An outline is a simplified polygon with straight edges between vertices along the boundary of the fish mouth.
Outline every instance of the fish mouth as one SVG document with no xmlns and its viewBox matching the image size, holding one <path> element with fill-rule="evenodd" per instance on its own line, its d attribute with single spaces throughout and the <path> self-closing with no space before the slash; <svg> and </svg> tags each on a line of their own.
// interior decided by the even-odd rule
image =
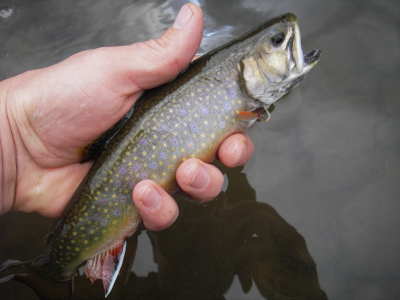
<svg viewBox="0 0 400 300">
<path fill-rule="evenodd" d="M 305 55 L 304 55 L 303 59 L 304 61 L 304 65 L 305 67 L 309 66 L 313 67 L 320 59 L 321 51 L 317 49 L 316 49 Z"/>
<path fill-rule="evenodd" d="M 292 72 L 289 77 L 285 80 L 280 88 L 281 93 L 286 93 L 288 92 L 300 83 L 308 74 L 311 69 L 317 64 L 320 59 L 321 51 L 317 49 L 316 49 L 303 56 L 303 68 L 301 73 Z"/>
<path fill-rule="evenodd" d="M 321 51 L 317 49 L 310 52 L 302 57 L 301 72 L 296 71 L 292 72 L 289 76 L 285 81 L 288 82 L 295 80 L 296 78 L 300 77 L 304 78 L 315 65 L 317 64 L 320 59 Z M 297 69 L 296 66 L 295 69 Z"/>
<path fill-rule="evenodd" d="M 285 19 L 290 19 L 294 24 L 292 25 L 293 37 L 291 43 L 288 44 L 289 48 L 288 50 L 291 52 L 291 57 L 294 63 L 294 69 L 293 71 L 299 74 L 305 74 L 319 61 L 321 52 L 320 50 L 316 49 L 305 55 L 303 53 L 301 42 L 301 37 L 299 27 L 297 23 L 297 19 L 293 14 L 288 14 Z"/>
</svg>

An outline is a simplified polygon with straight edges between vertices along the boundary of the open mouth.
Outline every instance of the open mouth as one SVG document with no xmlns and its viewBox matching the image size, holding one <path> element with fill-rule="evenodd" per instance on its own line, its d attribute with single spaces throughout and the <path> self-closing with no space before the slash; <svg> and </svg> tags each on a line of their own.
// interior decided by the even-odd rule
<svg viewBox="0 0 400 300">
<path fill-rule="evenodd" d="M 321 51 L 317 49 L 318 50 L 314 50 L 307 54 L 302 58 L 304 58 L 304 62 L 306 66 L 313 65 L 317 63 L 319 61 L 320 57 Z"/>
<path fill-rule="evenodd" d="M 280 88 L 280 89 L 283 93 L 287 93 L 289 91 L 297 85 L 306 77 L 308 73 L 315 65 L 319 60 L 320 59 L 321 51 L 317 49 L 318 50 L 314 50 L 307 54 L 303 56 L 304 68 L 303 68 L 301 73 L 298 73 L 294 72 L 289 75 L 289 77 L 284 80 L 283 84 Z"/>
</svg>

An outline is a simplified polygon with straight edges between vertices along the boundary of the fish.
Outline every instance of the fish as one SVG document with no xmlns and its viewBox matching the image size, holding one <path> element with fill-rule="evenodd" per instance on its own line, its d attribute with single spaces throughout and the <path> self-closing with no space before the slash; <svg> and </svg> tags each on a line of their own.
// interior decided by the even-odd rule
<svg viewBox="0 0 400 300">
<path fill-rule="evenodd" d="M 301 82 L 320 59 L 321 50 L 314 50 L 307 54 L 303 54 L 297 16 L 288 13 L 267 21 L 240 37 L 194 60 L 187 69 L 170 82 L 145 92 L 128 114 L 96 141 L 81 150 L 83 161 L 95 159 L 94 164 L 70 200 L 70 206 L 53 232 L 45 238 L 47 246 L 43 254 L 30 262 L 7 261 L 0 271 L 0 283 L 12 279 L 18 280 L 32 287 L 43 298 L 54 299 L 72 294 L 72 279 L 74 269 L 87 260 L 85 273 L 92 282 L 98 279 L 102 280 L 106 298 L 110 293 L 123 261 L 126 245 L 125 239 L 135 232 L 142 220 L 132 200 L 132 192 L 138 182 L 145 179 L 152 179 L 170 194 L 178 190 L 175 173 L 180 164 L 191 157 L 210 163 L 215 159 L 217 149 L 225 138 L 234 133 L 244 131 L 257 121 L 264 122 L 270 118 L 269 110 L 273 104 Z M 64 291 L 49 295 L 53 288 Z"/>
</svg>

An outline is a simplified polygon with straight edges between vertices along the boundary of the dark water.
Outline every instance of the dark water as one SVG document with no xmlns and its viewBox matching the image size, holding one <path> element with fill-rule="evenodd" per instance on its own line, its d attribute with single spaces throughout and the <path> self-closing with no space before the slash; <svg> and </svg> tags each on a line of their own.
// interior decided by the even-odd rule
<svg viewBox="0 0 400 300">
<path fill-rule="evenodd" d="M 201 6 L 205 14 L 205 37 L 199 53 L 204 53 L 242 33 L 268 18 L 290 11 L 298 15 L 304 52 L 317 48 L 322 49 L 322 58 L 306 80 L 289 95 L 277 103 L 270 121 L 249 130 L 255 144 L 255 155 L 243 169 L 227 170 L 227 189 L 214 201 L 204 205 L 177 198 L 181 211 L 180 219 L 170 229 L 157 233 L 141 231 L 134 266 L 125 266 L 110 299 L 324 299 L 324 291 L 329 299 L 396 299 L 400 293 L 400 151 L 400 23 L 400 7 L 396 1 L 193 1 Z M 82 50 L 96 47 L 128 44 L 157 37 L 171 25 L 181 5 L 187 1 L 135 1 L 121 0 L 51 1 L 3 0 L 0 4 L 0 80 L 33 69 L 48 66 Z M 10 258 L 23 260 L 32 259 L 43 251 L 42 237 L 52 230 L 55 222 L 36 215 L 11 213 L 0 217 L 0 263 Z M 101 299 L 104 295 L 99 281 L 92 285 L 82 275 L 75 279 L 76 299 Z M 35 299 L 35 294 L 20 283 L 9 282 L 0 286 L 0 299 Z"/>
</svg>

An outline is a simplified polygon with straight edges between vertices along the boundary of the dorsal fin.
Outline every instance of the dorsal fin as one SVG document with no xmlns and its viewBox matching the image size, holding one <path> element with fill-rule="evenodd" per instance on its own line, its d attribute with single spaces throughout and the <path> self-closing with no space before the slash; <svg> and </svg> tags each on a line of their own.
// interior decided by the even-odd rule
<svg viewBox="0 0 400 300">
<path fill-rule="evenodd" d="M 121 268 L 123 261 L 125 253 L 126 247 L 126 241 L 122 242 L 113 247 L 93 257 L 88 260 L 86 265 L 85 272 L 86 276 L 93 282 L 98 279 L 102 280 L 105 293 L 105 298 L 110 293 Z"/>
<path fill-rule="evenodd" d="M 109 129 L 105 132 L 97 139 L 93 142 L 79 149 L 79 154 L 81 158 L 80 162 L 83 163 L 87 161 L 95 159 L 107 146 L 110 141 L 126 122 L 131 116 L 134 110 L 134 105 L 122 118 Z"/>
</svg>

